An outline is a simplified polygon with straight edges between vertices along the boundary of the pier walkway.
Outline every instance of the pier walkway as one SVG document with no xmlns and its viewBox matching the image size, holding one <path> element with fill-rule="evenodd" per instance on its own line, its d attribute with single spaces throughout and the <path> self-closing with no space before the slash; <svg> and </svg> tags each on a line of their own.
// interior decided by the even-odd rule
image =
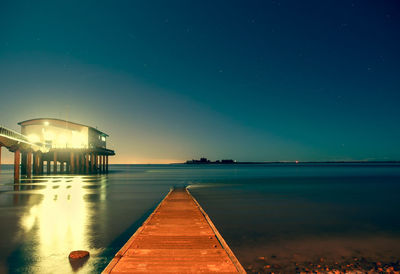
<svg viewBox="0 0 400 274">
<path fill-rule="evenodd" d="M 39 144 L 35 144 L 29 141 L 27 137 L 17 132 L 7 128 L 0 125 L 0 146 L 4 146 L 10 150 L 10 151 L 14 151 L 20 148 L 25 149 L 30 149 L 34 151 L 37 151 L 44 148 L 42 147 L 45 145 Z"/>
<path fill-rule="evenodd" d="M 202 208 L 186 189 L 176 189 L 169 193 L 144 223 L 115 256 L 102 273 L 246 273 L 239 262 Z"/>
</svg>

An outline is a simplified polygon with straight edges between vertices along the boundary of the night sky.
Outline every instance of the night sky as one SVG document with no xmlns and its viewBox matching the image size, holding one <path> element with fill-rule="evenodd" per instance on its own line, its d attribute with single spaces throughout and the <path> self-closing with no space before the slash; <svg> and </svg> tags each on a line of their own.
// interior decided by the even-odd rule
<svg viewBox="0 0 400 274">
<path fill-rule="evenodd" d="M 109 144 L 117 153 L 110 163 L 159 163 L 178 162 L 203 156 L 213 160 L 230 158 L 240 161 L 286 161 L 363 160 L 400 160 L 400 1 L 341 1 L 337 0 L 289 1 L 183 1 L 155 1 L 0 1 L 0 124 L 19 131 L 18 121 L 40 117 L 54 117 L 98 127 L 110 135 Z M 3 149 L 3 162 L 11 162 L 11 155 Z"/>
</svg>

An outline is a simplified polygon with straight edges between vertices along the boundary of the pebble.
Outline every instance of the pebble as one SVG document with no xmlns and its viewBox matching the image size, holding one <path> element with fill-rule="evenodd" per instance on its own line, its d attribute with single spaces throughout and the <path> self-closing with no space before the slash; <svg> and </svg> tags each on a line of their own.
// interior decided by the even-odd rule
<svg viewBox="0 0 400 274">
<path fill-rule="evenodd" d="M 76 250 L 78 251 L 73 251 L 69 254 L 69 258 L 72 259 L 81 259 L 89 256 L 91 254 L 87 251 L 81 250 Z"/>
</svg>

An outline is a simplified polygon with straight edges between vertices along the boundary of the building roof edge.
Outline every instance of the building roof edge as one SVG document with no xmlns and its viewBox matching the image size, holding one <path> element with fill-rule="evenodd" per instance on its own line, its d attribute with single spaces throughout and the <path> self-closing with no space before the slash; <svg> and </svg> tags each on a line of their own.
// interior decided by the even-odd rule
<svg viewBox="0 0 400 274">
<path fill-rule="evenodd" d="M 83 126 L 91 129 L 101 134 L 107 136 L 105 137 L 109 137 L 109 135 L 104 132 L 101 131 L 93 127 L 86 125 L 69 121 L 61 119 L 53 118 L 34 118 L 36 119 L 31 119 L 19 122 L 18 121 L 18 125 L 24 125 L 24 123 L 25 123 L 37 120 L 39 121 L 44 120 L 54 120 L 58 121 L 65 122 L 76 125 L 81 126 Z"/>
</svg>

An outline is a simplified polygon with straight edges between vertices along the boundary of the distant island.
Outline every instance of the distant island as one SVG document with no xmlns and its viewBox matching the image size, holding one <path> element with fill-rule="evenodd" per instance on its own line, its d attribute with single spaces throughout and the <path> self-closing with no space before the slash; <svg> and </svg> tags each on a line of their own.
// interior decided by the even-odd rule
<svg viewBox="0 0 400 274">
<path fill-rule="evenodd" d="M 189 164 L 234 164 L 237 162 L 234 160 L 230 159 L 226 159 L 214 161 L 211 161 L 206 158 L 200 158 L 200 160 L 194 160 L 196 159 L 189 160 L 184 163 Z"/>
<path fill-rule="evenodd" d="M 296 160 L 297 161 L 272 161 L 266 162 L 268 161 L 262 162 L 239 162 L 235 160 L 229 159 L 224 159 L 220 160 L 212 161 L 204 157 L 198 160 L 194 159 L 190 160 L 188 160 L 183 164 L 400 164 L 400 161 L 395 161 L 397 160 L 391 161 L 362 160 L 346 161 L 305 161 L 301 162 Z"/>
</svg>

